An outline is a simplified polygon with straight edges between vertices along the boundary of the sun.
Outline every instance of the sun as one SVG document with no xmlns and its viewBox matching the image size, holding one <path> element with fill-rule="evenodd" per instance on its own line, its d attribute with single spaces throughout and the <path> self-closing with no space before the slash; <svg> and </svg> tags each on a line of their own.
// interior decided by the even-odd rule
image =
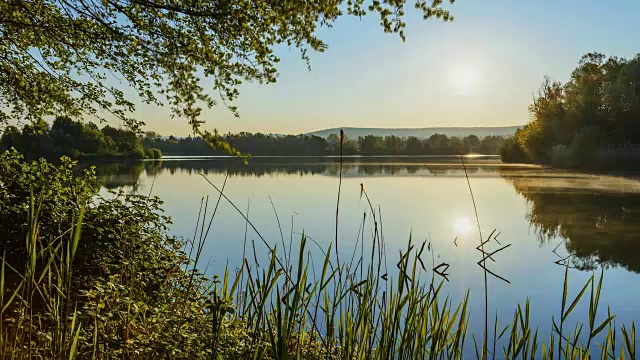
<svg viewBox="0 0 640 360">
<path fill-rule="evenodd" d="M 466 64 L 460 64 L 450 67 L 448 75 L 448 85 L 463 95 L 467 95 L 476 89 L 481 81 L 482 74 L 479 68 L 473 64 L 468 63 Z"/>
<path fill-rule="evenodd" d="M 457 218 L 454 222 L 454 228 L 456 233 L 460 235 L 465 235 L 470 233 L 473 229 L 473 225 L 468 217 L 459 217 L 461 218 Z"/>
</svg>

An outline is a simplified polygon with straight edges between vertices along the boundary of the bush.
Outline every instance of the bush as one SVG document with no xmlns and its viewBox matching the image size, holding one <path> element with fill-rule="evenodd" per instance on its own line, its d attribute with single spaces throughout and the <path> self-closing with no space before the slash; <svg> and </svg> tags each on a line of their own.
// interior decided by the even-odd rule
<svg viewBox="0 0 640 360">
<path fill-rule="evenodd" d="M 162 154 L 160 150 L 156 148 L 151 148 L 146 150 L 146 158 L 149 159 L 160 159 L 162 158 Z"/>
<path fill-rule="evenodd" d="M 23 359 L 38 358 L 175 358 L 205 358 L 211 353 L 212 333 L 212 305 L 217 304 L 210 281 L 192 267 L 181 240 L 167 234 L 169 219 L 161 215 L 159 199 L 113 191 L 106 197 L 97 196 L 93 170 L 88 170 L 79 176 L 73 176 L 72 169 L 75 163 L 64 157 L 60 166 L 54 166 L 45 161 L 25 162 L 16 150 L 0 154 L 0 230 L 4 255 L 1 278 L 0 317 L 3 321 L 0 342 L 0 359 L 13 355 Z"/>
<path fill-rule="evenodd" d="M 3 240 L 0 244 L 0 252 L 6 252 L 8 258 L 12 260 L 12 265 L 17 266 L 23 265 L 18 262 L 26 257 L 24 242 L 29 230 L 28 211 L 31 196 L 36 196 L 40 207 L 40 234 L 45 242 L 59 237 L 70 228 L 74 211 L 77 211 L 77 207 L 83 196 L 92 196 L 96 181 L 93 170 L 89 169 L 84 172 L 82 176 L 74 176 L 72 169 L 76 163 L 65 157 L 61 158 L 61 165 L 55 166 L 42 159 L 31 162 L 25 162 L 22 155 L 15 150 L 0 153 L 0 236 Z"/>
</svg>

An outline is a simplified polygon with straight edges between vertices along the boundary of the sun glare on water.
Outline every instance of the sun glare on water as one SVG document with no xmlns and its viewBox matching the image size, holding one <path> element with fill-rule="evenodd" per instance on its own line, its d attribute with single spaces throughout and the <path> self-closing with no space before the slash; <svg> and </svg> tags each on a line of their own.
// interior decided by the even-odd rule
<svg viewBox="0 0 640 360">
<path fill-rule="evenodd" d="M 469 234 L 473 229 L 473 225 L 468 217 L 462 217 L 457 219 L 456 219 L 454 223 L 454 227 L 456 234 L 463 235 Z"/>
</svg>

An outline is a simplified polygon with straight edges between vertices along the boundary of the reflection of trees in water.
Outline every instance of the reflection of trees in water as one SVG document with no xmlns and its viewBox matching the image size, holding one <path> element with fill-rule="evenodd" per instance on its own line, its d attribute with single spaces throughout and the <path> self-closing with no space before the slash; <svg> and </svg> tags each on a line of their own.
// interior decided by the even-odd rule
<svg viewBox="0 0 640 360">
<path fill-rule="evenodd" d="M 491 174 L 497 171 L 528 201 L 527 219 L 537 232 L 540 243 L 544 244 L 556 237 L 566 239 L 565 248 L 574 258 L 575 265 L 583 269 L 592 269 L 598 266 L 621 266 L 640 273 L 640 195 L 545 188 L 537 182 L 544 182 L 545 178 L 520 176 L 510 169 L 492 165 L 490 161 L 471 160 L 467 165 L 468 174 Z M 131 162 L 127 163 L 103 163 L 96 166 L 96 173 L 103 186 L 109 188 L 130 187 L 134 192 L 139 188 L 143 172 L 149 177 L 157 175 L 182 173 L 193 174 L 212 174 L 229 172 L 230 176 L 313 175 L 338 176 L 340 166 L 338 158 L 297 159 L 293 158 L 253 158 L 247 166 L 237 159 L 221 159 Z M 456 160 L 438 163 L 428 158 L 378 158 L 372 159 L 344 158 L 343 177 L 420 175 L 433 176 L 465 176 L 461 166 L 453 164 Z"/>
<path fill-rule="evenodd" d="M 539 186 L 539 182 L 543 182 L 545 178 L 505 177 L 526 200 L 528 204 L 527 219 L 537 232 L 540 243 L 545 244 L 555 237 L 565 238 L 565 246 L 570 255 L 574 255 L 573 261 L 576 267 L 586 270 L 591 270 L 599 266 L 610 267 L 621 266 L 631 271 L 640 272 L 640 199 L 640 195 L 627 193 L 599 192 L 558 189 L 544 189 Z"/>
<path fill-rule="evenodd" d="M 217 159 L 195 160 L 164 161 L 160 170 L 174 174 L 178 172 L 192 174 L 202 173 L 204 174 L 229 172 L 230 176 L 250 176 L 255 177 L 284 174 L 295 175 L 317 175 L 338 176 L 340 168 L 339 158 L 296 159 L 292 158 L 253 158 L 246 166 L 237 159 Z M 418 158 L 372 158 L 368 159 L 356 158 L 345 158 L 343 163 L 342 170 L 344 177 L 372 176 L 384 175 L 392 176 L 422 173 L 426 175 L 463 175 L 463 170 L 455 158 L 447 162 L 433 163 L 431 159 L 416 157 Z M 467 166 L 468 173 L 475 173 L 484 169 L 495 172 L 495 161 L 477 161 Z"/>
<path fill-rule="evenodd" d="M 148 176 L 153 176 L 161 171 L 162 161 L 131 161 L 129 162 L 106 162 L 90 164 L 81 164 L 80 169 L 95 166 L 96 176 L 100 185 L 108 189 L 129 188 L 135 193 L 139 189 L 141 176 L 144 170 Z"/>
<path fill-rule="evenodd" d="M 104 187 L 110 189 L 125 187 L 131 188 L 133 192 L 138 190 L 143 172 L 149 177 L 167 173 L 172 175 L 177 173 L 181 174 L 185 173 L 190 175 L 224 173 L 228 172 L 230 176 L 247 176 L 256 177 L 278 175 L 315 175 L 338 176 L 340 168 L 340 159 L 336 157 L 301 158 L 261 158 L 255 157 L 247 165 L 235 158 L 188 159 L 157 161 L 125 162 L 108 162 L 97 164 L 86 164 L 82 167 L 95 165 L 98 178 Z M 457 158 L 402 157 L 354 158 L 345 157 L 343 161 L 343 177 L 380 176 L 423 175 L 432 176 L 463 176 L 464 172 Z M 468 173 L 495 173 L 495 160 L 487 159 L 466 160 Z"/>
</svg>

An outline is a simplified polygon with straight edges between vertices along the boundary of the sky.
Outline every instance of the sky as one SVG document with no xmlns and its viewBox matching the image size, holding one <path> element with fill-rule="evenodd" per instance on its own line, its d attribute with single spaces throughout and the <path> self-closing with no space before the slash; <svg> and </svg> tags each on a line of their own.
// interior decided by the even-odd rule
<svg viewBox="0 0 640 360">
<path fill-rule="evenodd" d="M 346 16 L 338 20 L 332 29 L 321 29 L 318 34 L 330 47 L 323 53 L 311 53 L 311 72 L 295 49 L 281 48 L 277 53 L 281 58 L 278 82 L 270 85 L 248 84 L 240 88 L 240 98 L 234 103 L 239 107 L 240 117 L 236 118 L 223 105 L 204 112 L 205 127 L 226 133 L 243 131 L 288 134 L 296 134 L 334 127 L 404 127 L 507 126 L 524 124 L 529 120 L 528 107 L 545 76 L 565 82 L 583 54 L 594 51 L 629 58 L 640 52 L 639 0 L 457 0 L 449 9 L 456 19 L 449 23 L 433 19 L 425 21 L 412 9 L 412 0 L 407 5 L 406 43 L 396 35 L 383 33 L 376 15 L 359 19 Z M 140 105 L 134 115 L 147 123 L 147 129 L 166 135 L 188 135 L 191 129 L 184 120 L 170 118 L 168 108 Z"/>
</svg>

